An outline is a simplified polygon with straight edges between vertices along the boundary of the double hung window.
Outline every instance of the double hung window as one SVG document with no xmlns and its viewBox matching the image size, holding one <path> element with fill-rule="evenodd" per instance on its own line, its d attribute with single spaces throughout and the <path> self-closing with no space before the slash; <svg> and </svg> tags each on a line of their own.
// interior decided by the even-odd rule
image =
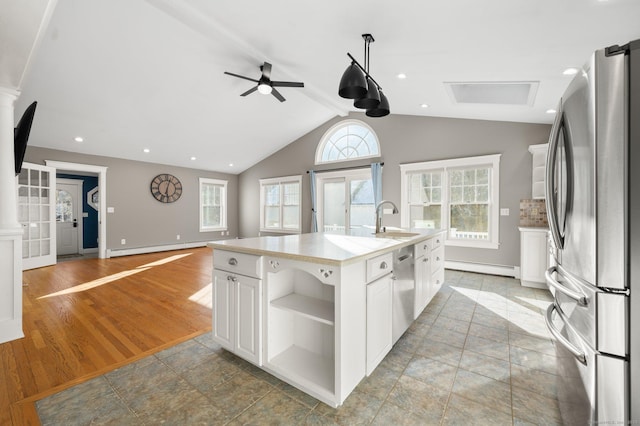
<svg viewBox="0 0 640 426">
<path fill-rule="evenodd" d="M 284 177 L 260 180 L 261 196 L 261 204 L 260 227 L 261 231 L 278 232 L 297 233 L 301 233 L 301 176 Z"/>
<path fill-rule="evenodd" d="M 401 165 L 402 208 L 402 225 L 406 227 L 421 228 L 447 229 L 447 244 L 452 245 L 487 248 L 498 248 L 499 238 L 499 163 L 500 155 L 493 155 L 408 164 Z"/>
<path fill-rule="evenodd" d="M 199 178 L 200 208 L 200 232 L 220 231 L 227 230 L 227 181 L 207 178 Z"/>
</svg>

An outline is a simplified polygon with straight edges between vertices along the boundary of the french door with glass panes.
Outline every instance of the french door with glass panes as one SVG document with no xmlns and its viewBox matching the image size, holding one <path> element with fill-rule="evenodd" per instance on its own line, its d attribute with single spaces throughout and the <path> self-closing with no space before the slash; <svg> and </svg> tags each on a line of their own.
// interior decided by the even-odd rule
<svg viewBox="0 0 640 426">
<path fill-rule="evenodd" d="M 374 232 L 375 226 L 375 211 L 371 173 L 369 169 L 357 169 L 355 170 L 342 170 L 338 172 L 320 172 L 316 173 L 317 186 L 318 225 L 318 230 L 322 232 L 344 234 L 349 230 L 367 228 Z"/>
<path fill-rule="evenodd" d="M 23 270 L 31 269 L 54 264 L 56 263 L 55 199 L 55 189 L 56 185 L 55 176 L 56 168 L 27 163 L 23 163 L 21 171 L 17 178 L 18 206 L 18 219 L 24 230 L 22 244 Z"/>
</svg>

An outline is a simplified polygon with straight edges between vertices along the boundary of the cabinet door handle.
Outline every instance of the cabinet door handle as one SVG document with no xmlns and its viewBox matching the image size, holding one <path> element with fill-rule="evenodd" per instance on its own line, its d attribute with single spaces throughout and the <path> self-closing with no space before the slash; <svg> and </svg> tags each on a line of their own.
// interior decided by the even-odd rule
<svg viewBox="0 0 640 426">
<path fill-rule="evenodd" d="M 233 276 L 228 276 L 227 279 L 228 280 L 233 282 L 237 282 L 237 278 Z"/>
<path fill-rule="evenodd" d="M 428 262 L 429 259 L 428 258 L 424 258 L 423 261 L 424 262 Z"/>
<path fill-rule="evenodd" d="M 228 260 L 228 264 L 234 266 L 235 266 L 239 263 L 238 262 L 236 258 L 231 258 Z"/>
<path fill-rule="evenodd" d="M 387 269 L 388 265 L 387 262 L 383 261 L 382 263 L 381 261 L 380 268 L 381 269 Z"/>
<path fill-rule="evenodd" d="M 436 261 L 440 261 L 440 257 L 438 255 L 436 258 Z"/>
</svg>

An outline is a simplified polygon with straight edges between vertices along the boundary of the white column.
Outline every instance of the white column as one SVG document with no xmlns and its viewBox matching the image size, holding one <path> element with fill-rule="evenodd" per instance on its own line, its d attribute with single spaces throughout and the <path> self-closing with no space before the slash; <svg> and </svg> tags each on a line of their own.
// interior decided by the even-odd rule
<svg viewBox="0 0 640 426">
<path fill-rule="evenodd" d="M 14 102 L 19 94 L 14 90 L 0 88 L 0 343 L 24 337 L 22 329 L 22 229 L 17 220 L 17 201 L 14 159 Z"/>
</svg>

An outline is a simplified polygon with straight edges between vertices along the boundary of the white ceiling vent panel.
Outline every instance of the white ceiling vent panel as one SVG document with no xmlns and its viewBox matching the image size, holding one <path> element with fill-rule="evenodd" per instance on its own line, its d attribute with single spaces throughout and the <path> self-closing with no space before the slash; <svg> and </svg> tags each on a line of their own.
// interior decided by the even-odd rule
<svg viewBox="0 0 640 426">
<path fill-rule="evenodd" d="M 452 100 L 455 104 L 483 104 L 532 106 L 534 102 L 538 87 L 539 82 L 535 81 L 523 82 L 445 82 L 444 84 Z"/>
</svg>

